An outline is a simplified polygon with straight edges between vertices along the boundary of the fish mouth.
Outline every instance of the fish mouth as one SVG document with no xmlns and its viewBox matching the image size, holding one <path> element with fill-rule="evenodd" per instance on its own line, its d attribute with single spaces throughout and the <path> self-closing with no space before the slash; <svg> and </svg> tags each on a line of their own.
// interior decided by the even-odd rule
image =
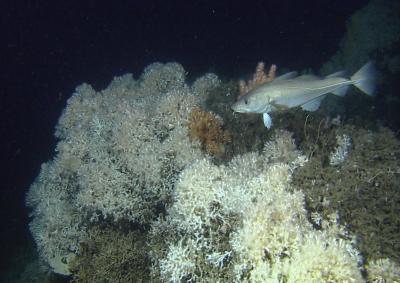
<svg viewBox="0 0 400 283">
<path fill-rule="evenodd" d="M 238 107 L 235 105 L 234 105 L 230 107 L 234 112 L 241 113 L 262 113 L 266 112 L 266 107 L 260 107 L 256 109 L 251 109 Z"/>
<path fill-rule="evenodd" d="M 245 113 L 248 112 L 244 109 L 240 109 L 242 108 L 238 107 L 238 105 L 234 104 L 231 106 L 231 108 L 234 112 L 241 113 Z"/>
</svg>

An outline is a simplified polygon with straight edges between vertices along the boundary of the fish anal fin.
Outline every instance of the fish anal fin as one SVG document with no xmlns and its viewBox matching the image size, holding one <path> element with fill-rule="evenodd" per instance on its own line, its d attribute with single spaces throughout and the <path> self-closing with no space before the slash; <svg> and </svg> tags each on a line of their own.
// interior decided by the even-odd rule
<svg viewBox="0 0 400 283">
<path fill-rule="evenodd" d="M 303 110 L 313 112 L 319 109 L 322 99 L 323 101 L 324 96 L 323 96 L 316 98 L 310 101 L 309 101 L 301 106 L 301 107 Z"/>
<path fill-rule="evenodd" d="M 336 89 L 333 91 L 331 92 L 334 94 L 338 96 L 339 96 L 343 97 L 346 93 L 349 87 L 349 85 L 345 85 L 345 86 L 340 87 Z"/>
</svg>

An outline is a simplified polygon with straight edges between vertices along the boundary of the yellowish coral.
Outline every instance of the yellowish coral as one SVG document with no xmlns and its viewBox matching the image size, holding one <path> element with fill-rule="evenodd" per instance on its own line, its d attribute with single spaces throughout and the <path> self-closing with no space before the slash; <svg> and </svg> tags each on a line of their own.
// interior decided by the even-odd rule
<svg viewBox="0 0 400 283">
<path fill-rule="evenodd" d="M 332 231 L 320 232 L 313 229 L 307 219 L 302 194 L 298 192 L 290 193 L 285 190 L 284 176 L 288 169 L 279 165 L 267 172 L 270 179 L 270 185 L 267 193 L 245 212 L 243 227 L 233 234 L 231 241 L 234 251 L 239 254 L 240 260 L 236 265 L 243 266 L 237 277 L 242 277 L 247 273 L 249 278 L 248 282 L 359 282 L 363 279 L 357 265 L 358 258 L 357 253 L 352 247 L 350 242 L 340 239 L 336 239 L 336 229 L 332 228 Z"/>
<path fill-rule="evenodd" d="M 299 249 L 294 250 L 290 260 L 286 261 L 284 267 L 282 268 L 288 283 L 291 282 L 313 282 L 317 283 L 322 282 L 363 282 L 361 274 L 357 264 L 358 255 L 349 242 L 342 239 L 337 239 L 327 233 L 321 232 L 311 232 L 302 239 Z"/>
<path fill-rule="evenodd" d="M 370 282 L 378 283 L 381 282 L 400 282 L 400 265 L 393 261 L 388 258 L 379 259 L 371 262 L 366 266 L 367 272 L 367 277 Z"/>
<path fill-rule="evenodd" d="M 341 230 L 332 225 L 321 231 L 315 230 L 309 221 L 304 206 L 304 195 L 298 191 L 292 191 L 290 185 L 293 170 L 304 162 L 304 158 L 295 148 L 288 132 L 278 132 L 271 142 L 267 143 L 262 154 L 250 153 L 235 157 L 227 166 L 216 166 L 206 159 L 199 160 L 182 172 L 175 190 L 175 202 L 169 211 L 169 220 L 177 236 L 176 243 L 170 241 L 168 251 L 163 258 L 153 259 L 158 265 L 163 280 L 169 282 L 178 282 L 183 279 L 206 282 L 360 282 L 362 278 L 358 265 L 358 254 L 352 247 L 351 240 L 339 239 L 338 234 Z M 279 152 L 287 152 L 289 147 L 293 150 L 282 158 L 277 158 Z M 191 268 L 180 268 L 186 266 Z"/>
</svg>

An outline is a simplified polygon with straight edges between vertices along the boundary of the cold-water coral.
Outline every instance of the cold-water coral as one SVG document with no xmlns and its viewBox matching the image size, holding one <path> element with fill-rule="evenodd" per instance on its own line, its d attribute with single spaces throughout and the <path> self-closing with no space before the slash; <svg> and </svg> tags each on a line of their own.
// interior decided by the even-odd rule
<svg viewBox="0 0 400 283">
<path fill-rule="evenodd" d="M 300 282 L 360 282 L 361 274 L 358 268 L 358 254 L 353 249 L 350 241 L 337 239 L 338 229 L 333 227 L 322 231 L 314 230 L 307 217 L 303 199 L 303 194 L 299 191 L 290 192 L 291 175 L 294 169 L 305 162 L 305 157 L 298 152 L 287 154 L 285 158 L 271 159 L 287 149 L 281 149 L 279 145 L 293 144 L 292 140 L 275 143 L 284 137 L 291 137 L 285 132 L 281 132 L 267 144 L 262 154 L 250 153 L 236 157 L 225 166 L 216 166 L 206 159 L 197 161 L 181 173 L 174 195 L 175 202 L 169 210 L 167 219 L 159 220 L 153 226 L 152 236 L 170 234 L 175 236 L 165 243 L 164 251 L 152 257 L 153 265 L 153 274 L 159 274 L 163 281 L 170 282 L 192 281 L 201 282 Z M 165 234 L 169 225 L 171 231 Z"/>
<path fill-rule="evenodd" d="M 267 75 L 265 72 L 265 63 L 260 61 L 257 65 L 255 72 L 252 79 L 247 81 L 241 80 L 239 82 L 239 97 L 243 96 L 256 87 L 262 84 L 273 81 L 275 79 L 277 67 L 276 65 L 272 64 L 269 70 Z"/>
<path fill-rule="evenodd" d="M 212 73 L 207 73 L 194 81 L 191 87 L 191 92 L 197 96 L 199 97 L 199 101 L 201 106 L 204 107 L 207 99 L 210 93 L 212 93 L 219 87 L 220 87 L 222 83 L 218 76 Z"/>
<path fill-rule="evenodd" d="M 385 282 L 400 282 L 400 268 L 399 264 L 387 258 L 378 259 L 368 263 L 366 268 L 368 272 L 367 277 L 369 281 L 368 282 L 376 283 Z"/>
<path fill-rule="evenodd" d="M 182 80 L 184 74 L 180 65 L 175 64 L 149 66 L 138 81 L 127 75 L 114 79 L 107 89 L 97 92 L 87 84 L 80 86 L 70 100 L 58 124 L 56 134 L 59 139 L 55 158 L 44 164 L 41 173 L 32 185 L 27 196 L 27 204 L 33 209 L 30 227 L 42 260 L 58 273 L 58 264 L 77 281 L 101 281 L 109 276 L 116 282 L 131 281 L 134 275 L 146 282 L 179 282 L 186 281 L 207 282 L 264 282 L 270 280 L 291 282 L 360 281 L 359 256 L 353 245 L 352 238 L 334 221 L 320 227 L 314 226 L 305 207 L 303 193 L 292 186 L 292 175 L 308 161 L 297 148 L 288 131 L 278 131 L 271 135 L 261 151 L 238 154 L 230 161 L 217 166 L 209 155 L 204 154 L 199 143 L 190 143 L 188 123 L 191 111 L 203 103 L 199 101 L 207 91 L 207 86 L 214 87 L 217 81 L 213 75 L 204 76 L 198 87 L 198 94 Z M 168 82 L 156 82 L 165 78 Z"/>
<path fill-rule="evenodd" d="M 329 157 L 329 161 L 330 165 L 338 165 L 344 162 L 348 155 L 351 148 L 351 140 L 349 136 L 345 134 L 341 135 L 337 135 L 336 138 L 337 142 L 337 146 L 334 151 L 332 151 Z"/>
<path fill-rule="evenodd" d="M 208 154 L 213 155 L 220 155 L 224 153 L 224 144 L 231 142 L 231 136 L 228 131 L 222 129 L 223 123 L 221 118 L 210 112 L 206 112 L 199 107 L 194 107 L 191 111 L 189 115 L 188 125 L 189 131 L 189 137 L 191 141 L 200 141 L 203 147 Z"/>
<path fill-rule="evenodd" d="M 85 241 L 90 235 L 87 228 L 105 221 L 109 223 L 138 223 L 147 225 L 163 211 L 163 207 L 169 201 L 178 173 L 188 164 L 204 156 L 198 145 L 189 142 L 187 120 L 191 109 L 198 104 L 198 97 L 190 92 L 190 88 L 184 83 L 185 73 L 181 65 L 174 63 L 163 64 L 158 63 L 148 66 L 138 81 L 127 75 L 117 78 L 103 91 L 97 92 L 88 84 L 80 85 L 69 100 L 56 128 L 56 135 L 59 140 L 54 159 L 44 164 L 40 173 L 28 192 L 26 200 L 28 206 L 32 208 L 32 220 L 30 228 L 42 259 L 56 272 L 69 273 L 66 258 L 78 251 L 79 243 Z"/>
<path fill-rule="evenodd" d="M 80 240 L 87 237 L 86 229 L 87 225 L 79 211 L 68 199 L 74 196 L 75 189 L 68 186 L 68 179 L 72 178 L 72 174 L 68 168 L 62 166 L 59 159 L 43 164 L 39 175 L 35 182 L 33 183 L 27 196 L 27 204 L 35 209 L 32 214 L 33 218 L 29 226 L 32 234 L 35 240 L 40 257 L 54 272 L 66 275 L 70 274 L 68 263 L 72 253 L 78 249 Z"/>
<path fill-rule="evenodd" d="M 311 217 L 319 221 L 314 221 L 314 225 L 319 226 L 320 219 L 324 219 L 329 215 L 337 211 L 341 223 L 347 226 L 349 231 L 358 240 L 354 243 L 363 255 L 366 262 L 372 262 L 382 258 L 388 258 L 396 264 L 400 263 L 400 232 L 399 228 L 400 199 L 397 186 L 400 182 L 400 142 L 391 130 L 381 127 L 375 131 L 359 128 L 349 125 L 338 128 L 334 127 L 321 133 L 320 139 L 325 140 L 339 136 L 346 135 L 352 139 L 352 149 L 345 162 L 332 166 L 328 161 L 331 150 L 317 150 L 306 165 L 295 172 L 293 184 L 305 193 L 307 205 L 311 215 L 316 212 L 318 217 Z"/>
<path fill-rule="evenodd" d="M 137 282 L 149 282 L 149 278 L 147 252 L 148 247 L 145 242 L 145 236 L 138 231 L 130 231 L 126 232 L 113 228 L 103 228 L 95 227 L 89 231 L 91 236 L 83 242 L 81 242 L 77 255 L 70 263 L 70 268 L 74 275 L 74 282 L 80 283 L 91 282 L 118 282 L 122 283 Z"/>
</svg>

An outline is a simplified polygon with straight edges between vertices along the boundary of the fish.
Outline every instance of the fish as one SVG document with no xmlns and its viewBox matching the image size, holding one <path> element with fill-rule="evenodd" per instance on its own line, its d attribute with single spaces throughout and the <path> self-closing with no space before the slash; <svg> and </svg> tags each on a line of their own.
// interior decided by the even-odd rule
<svg viewBox="0 0 400 283">
<path fill-rule="evenodd" d="M 231 107 L 234 112 L 243 113 L 262 113 L 264 125 L 268 129 L 272 127 L 272 119 L 269 113 L 284 111 L 291 108 L 300 107 L 306 111 L 316 111 L 320 107 L 321 101 L 325 98 L 327 94 L 332 93 L 338 96 L 344 96 L 351 85 L 353 85 L 367 95 L 373 96 L 376 88 L 376 70 L 373 62 L 369 61 L 363 66 L 352 76 L 348 79 L 345 75 L 345 71 L 339 71 L 325 77 L 319 77 L 315 75 L 308 74 L 299 76 L 297 72 L 290 72 L 276 78 L 271 82 L 263 83 L 239 98 Z"/>
</svg>

